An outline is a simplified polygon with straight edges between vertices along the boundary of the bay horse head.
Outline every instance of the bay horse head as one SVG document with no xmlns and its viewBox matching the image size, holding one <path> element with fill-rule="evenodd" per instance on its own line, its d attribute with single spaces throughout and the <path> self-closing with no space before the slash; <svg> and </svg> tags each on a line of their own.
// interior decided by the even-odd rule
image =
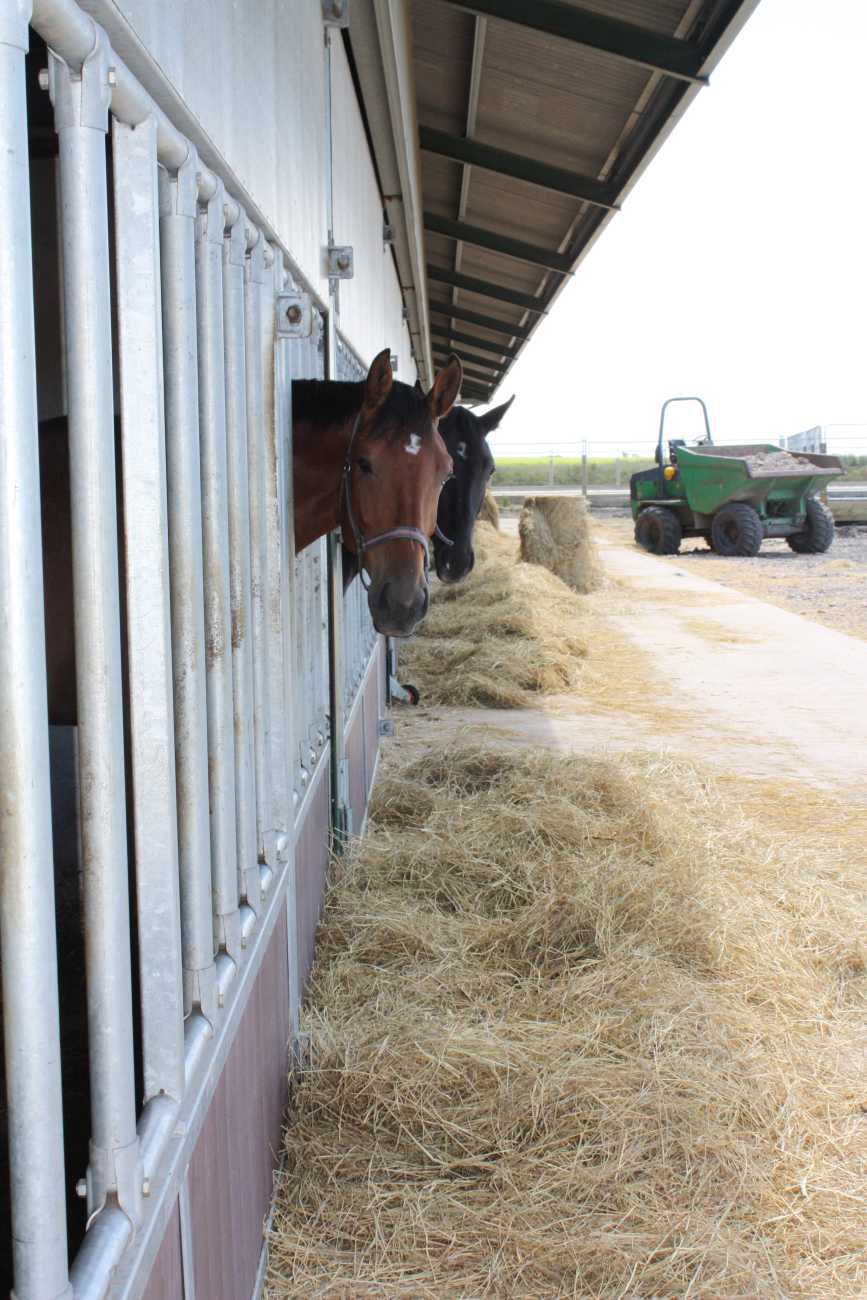
<svg viewBox="0 0 867 1300">
<path fill-rule="evenodd" d="M 489 480 L 495 468 L 495 462 L 487 441 L 488 435 L 497 428 L 514 400 L 513 398 L 479 417 L 463 406 L 454 407 L 440 425 L 440 432 L 453 461 L 453 476 L 444 487 L 439 500 L 437 519 L 438 531 L 433 542 L 437 576 L 444 582 L 458 582 L 470 573 L 474 565 L 473 532 Z M 441 536 L 450 540 L 450 546 L 441 540 Z"/>
<path fill-rule="evenodd" d="M 430 539 L 437 528 L 437 504 L 442 486 L 452 471 L 452 462 L 437 428 L 440 419 L 449 412 L 462 383 L 462 364 L 454 355 L 439 372 L 427 394 L 394 380 L 388 348 L 375 357 L 362 383 L 295 381 L 293 385 L 295 536 L 297 552 L 339 525 L 345 547 L 355 558 L 368 591 L 368 605 L 376 630 L 390 636 L 409 636 L 427 610 Z"/>
</svg>

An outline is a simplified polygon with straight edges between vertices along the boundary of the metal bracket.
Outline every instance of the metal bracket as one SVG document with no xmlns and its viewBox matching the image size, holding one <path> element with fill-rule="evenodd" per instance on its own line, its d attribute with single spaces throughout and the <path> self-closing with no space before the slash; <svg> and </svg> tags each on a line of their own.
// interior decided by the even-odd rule
<svg viewBox="0 0 867 1300">
<path fill-rule="evenodd" d="M 74 76 L 67 63 L 49 49 L 48 54 L 48 88 L 55 115 L 55 126 L 58 130 L 68 127 L 86 127 L 106 133 L 113 86 L 116 82 L 116 70 L 110 63 L 112 51 L 105 33 L 100 27 L 94 25 L 95 41 L 93 48 L 82 64 L 80 76 Z"/>
<path fill-rule="evenodd" d="M 393 226 L 388 223 L 383 223 L 382 237 L 384 245 L 390 245 L 394 243 L 395 239 L 395 231 Z"/>
<path fill-rule="evenodd" d="M 354 277 L 354 251 L 352 246 L 343 246 L 329 245 L 327 249 L 327 275 L 329 279 L 349 279 Z"/>
<path fill-rule="evenodd" d="M 398 354 L 393 354 L 393 352 L 390 356 L 390 363 L 392 371 L 396 373 L 398 370 L 398 363 L 399 361 Z"/>
<path fill-rule="evenodd" d="M 322 14 L 324 24 L 329 27 L 346 28 L 350 27 L 350 11 L 349 0 L 322 0 Z"/>
<path fill-rule="evenodd" d="M 394 737 L 396 730 L 395 722 L 392 719 L 384 718 L 380 718 L 378 724 L 378 733 L 379 737 Z"/>
<path fill-rule="evenodd" d="M 309 293 L 286 292 L 276 295 L 276 333 L 279 338 L 306 338 L 311 336 L 313 327 L 312 299 Z"/>
</svg>

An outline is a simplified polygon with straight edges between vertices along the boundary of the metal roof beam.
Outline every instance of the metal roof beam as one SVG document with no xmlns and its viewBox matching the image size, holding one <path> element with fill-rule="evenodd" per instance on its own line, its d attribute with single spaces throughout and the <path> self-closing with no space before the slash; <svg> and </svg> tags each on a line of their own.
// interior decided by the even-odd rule
<svg viewBox="0 0 867 1300">
<path fill-rule="evenodd" d="M 503 286 L 460 274 L 428 264 L 427 273 L 429 279 L 443 283 L 500 301 L 515 305 L 542 315 L 547 314 L 540 299 Z M 447 306 L 446 311 L 452 310 Z"/>
<path fill-rule="evenodd" d="M 593 48 L 674 78 L 703 85 L 708 79 L 700 73 L 705 56 L 688 41 L 654 32 L 638 25 L 555 0 L 448 0 L 455 7 L 506 21 Z"/>
<path fill-rule="evenodd" d="M 465 381 L 462 385 L 461 390 L 461 396 L 485 403 L 490 400 L 493 388 Z"/>
<path fill-rule="evenodd" d="M 442 315 L 459 319 L 507 336 L 523 339 L 529 336 L 530 331 L 528 327 L 479 314 L 461 306 L 435 300 L 430 300 L 429 309 L 432 314 Z"/>
<path fill-rule="evenodd" d="M 499 356 L 516 357 L 519 349 L 514 348 L 488 340 L 480 339 L 473 336 L 450 330 L 446 327 L 431 323 L 431 335 L 439 340 L 452 341 L 469 345 Z"/>
<path fill-rule="evenodd" d="M 511 258 L 544 267 L 549 270 L 568 275 L 572 274 L 570 259 L 564 254 L 549 251 L 541 247 L 460 221 L 456 221 L 425 211 L 423 220 L 425 229 L 439 235 L 506 255 Z"/>
<path fill-rule="evenodd" d="M 531 158 L 463 137 L 455 136 L 427 126 L 419 125 L 419 137 L 421 149 L 461 162 L 534 184 L 548 190 L 566 194 L 607 209 L 617 209 L 615 194 L 608 185 L 595 179 Z"/>
<path fill-rule="evenodd" d="M 509 363 L 508 359 L 503 362 L 497 362 L 492 359 L 469 353 L 463 350 L 457 352 L 463 366 L 464 365 L 499 373 L 505 370 Z M 434 344 L 434 353 L 446 358 L 448 350 L 444 344 Z"/>
</svg>

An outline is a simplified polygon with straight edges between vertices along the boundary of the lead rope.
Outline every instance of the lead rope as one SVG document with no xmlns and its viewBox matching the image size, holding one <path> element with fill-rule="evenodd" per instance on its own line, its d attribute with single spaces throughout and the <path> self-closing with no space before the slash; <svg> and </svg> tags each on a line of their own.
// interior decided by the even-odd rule
<svg viewBox="0 0 867 1300">
<path fill-rule="evenodd" d="M 352 505 L 352 452 L 362 416 L 360 410 L 354 421 L 341 476 L 341 507 L 345 504 L 346 512 L 355 543 L 361 581 L 365 589 L 370 589 L 371 581 L 364 567 L 364 553 L 373 547 L 391 540 L 411 540 L 419 544 L 423 551 L 426 580 L 430 566 L 430 553 L 429 540 L 423 531 L 413 526 L 400 526 L 366 539 L 363 534 L 356 518 Z M 453 546 L 453 540 L 446 538 L 437 525 L 434 535 L 447 546 Z"/>
</svg>

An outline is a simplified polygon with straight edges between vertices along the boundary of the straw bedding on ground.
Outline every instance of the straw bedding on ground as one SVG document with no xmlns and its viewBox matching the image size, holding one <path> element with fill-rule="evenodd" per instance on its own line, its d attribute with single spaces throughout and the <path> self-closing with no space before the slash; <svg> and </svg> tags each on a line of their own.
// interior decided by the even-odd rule
<svg viewBox="0 0 867 1300">
<path fill-rule="evenodd" d="M 475 536 L 476 567 L 466 582 L 437 587 L 428 614 L 417 634 L 401 651 L 401 676 L 419 686 L 427 703 L 470 704 L 505 708 L 530 706 L 540 694 L 570 691 L 580 682 L 587 641 L 584 634 L 587 617 L 576 597 L 557 577 L 542 568 L 516 563 L 516 545 L 484 522 L 477 524 Z"/>
<path fill-rule="evenodd" d="M 865 1177 L 865 865 L 863 810 L 837 808 L 838 838 L 812 835 L 809 822 L 785 842 L 743 812 L 743 793 L 682 764 L 647 760 L 598 761 L 458 748 L 385 772 L 375 791 L 373 832 L 352 852 L 327 903 L 306 1019 L 313 1064 L 296 1091 L 271 1238 L 270 1296 L 409 1297 L 862 1297 L 867 1291 L 863 1220 Z M 767 793 L 757 785 L 750 810 L 760 813 Z"/>
<path fill-rule="evenodd" d="M 602 586 L 603 574 L 595 544 L 592 537 L 589 513 L 585 501 L 579 497 L 552 497 L 530 497 L 525 501 L 519 520 L 520 556 L 523 561 L 545 567 L 562 579 L 572 589 L 584 595 Z"/>
<path fill-rule="evenodd" d="M 498 505 L 495 497 L 488 489 L 484 496 L 479 514 L 478 519 L 489 524 L 496 530 L 499 530 L 500 518 L 500 514 Z"/>
</svg>

